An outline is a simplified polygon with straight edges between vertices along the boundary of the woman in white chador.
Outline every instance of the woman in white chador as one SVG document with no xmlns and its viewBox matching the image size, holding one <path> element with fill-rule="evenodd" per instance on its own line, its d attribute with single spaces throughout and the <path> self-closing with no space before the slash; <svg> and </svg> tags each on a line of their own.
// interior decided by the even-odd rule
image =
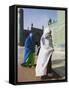
<svg viewBox="0 0 69 90">
<path fill-rule="evenodd" d="M 54 50 L 53 48 L 52 39 L 51 31 L 49 27 L 48 26 L 45 30 L 44 28 L 44 31 L 40 41 L 40 46 L 41 46 L 37 60 L 36 65 L 36 70 L 35 68 L 36 74 L 36 76 L 45 76 L 47 73 L 47 65 L 49 61 L 50 57 L 52 54 Z"/>
</svg>

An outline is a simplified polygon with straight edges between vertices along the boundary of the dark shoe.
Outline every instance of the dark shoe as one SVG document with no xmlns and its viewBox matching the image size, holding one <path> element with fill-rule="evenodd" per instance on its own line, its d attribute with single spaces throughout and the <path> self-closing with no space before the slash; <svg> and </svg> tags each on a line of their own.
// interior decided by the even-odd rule
<svg viewBox="0 0 69 90">
<path fill-rule="evenodd" d="M 24 63 L 22 63 L 21 66 L 28 67 L 28 65 Z"/>
<path fill-rule="evenodd" d="M 30 64 L 27 66 L 30 68 L 33 66 Z"/>
<path fill-rule="evenodd" d="M 41 75 L 41 80 L 45 80 L 49 77 L 46 75 L 42 76 Z"/>
<path fill-rule="evenodd" d="M 35 67 L 36 67 L 36 64 L 32 65 Z"/>
</svg>

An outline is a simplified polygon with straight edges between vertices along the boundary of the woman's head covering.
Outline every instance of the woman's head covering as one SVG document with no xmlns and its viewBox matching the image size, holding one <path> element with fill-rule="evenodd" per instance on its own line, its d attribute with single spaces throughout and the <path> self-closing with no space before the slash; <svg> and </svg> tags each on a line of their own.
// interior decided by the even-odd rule
<svg viewBox="0 0 69 90">
<path fill-rule="evenodd" d="M 44 34 L 46 34 L 50 32 L 51 31 L 49 27 L 48 27 L 44 29 Z"/>
<path fill-rule="evenodd" d="M 44 29 L 43 35 L 44 37 L 49 33 L 51 32 L 51 29 L 48 27 Z"/>
</svg>

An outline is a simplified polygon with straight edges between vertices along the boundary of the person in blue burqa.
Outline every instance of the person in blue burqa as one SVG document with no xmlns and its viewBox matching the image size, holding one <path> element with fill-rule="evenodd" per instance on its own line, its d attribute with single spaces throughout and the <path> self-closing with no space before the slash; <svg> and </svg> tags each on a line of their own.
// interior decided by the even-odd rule
<svg viewBox="0 0 69 90">
<path fill-rule="evenodd" d="M 26 37 L 24 48 L 24 59 L 22 64 L 20 65 L 29 67 L 30 65 L 30 67 L 33 66 L 34 66 L 35 54 L 35 44 L 34 37 L 32 33 L 31 32 L 27 38 Z"/>
</svg>

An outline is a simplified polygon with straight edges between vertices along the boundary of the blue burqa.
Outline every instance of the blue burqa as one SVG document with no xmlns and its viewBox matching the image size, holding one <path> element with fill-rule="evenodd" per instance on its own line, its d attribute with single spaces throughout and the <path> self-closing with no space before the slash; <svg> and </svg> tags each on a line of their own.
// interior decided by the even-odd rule
<svg viewBox="0 0 69 90">
<path fill-rule="evenodd" d="M 26 65 L 33 64 L 34 64 L 34 57 L 35 49 L 35 45 L 34 38 L 32 33 L 31 32 L 27 38 L 26 37 L 25 43 L 24 56 L 24 60 L 23 64 L 28 64 Z M 32 62 L 32 63 L 31 64 L 31 62 Z"/>
</svg>

